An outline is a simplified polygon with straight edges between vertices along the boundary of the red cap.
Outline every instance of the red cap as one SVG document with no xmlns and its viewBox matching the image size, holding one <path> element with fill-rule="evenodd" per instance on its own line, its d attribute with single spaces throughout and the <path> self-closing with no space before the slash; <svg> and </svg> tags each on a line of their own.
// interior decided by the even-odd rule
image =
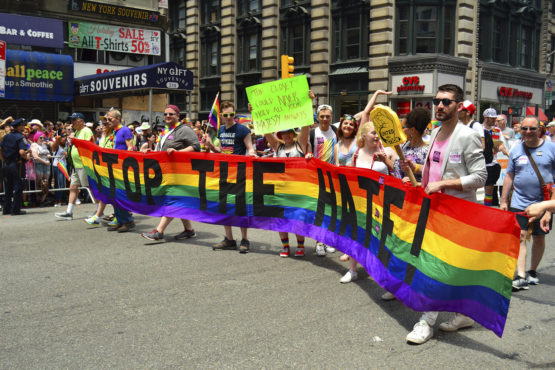
<svg viewBox="0 0 555 370">
<path fill-rule="evenodd" d="M 471 115 L 474 115 L 476 108 L 474 104 L 469 100 L 465 100 L 463 103 L 463 108 L 467 110 Z"/>
</svg>

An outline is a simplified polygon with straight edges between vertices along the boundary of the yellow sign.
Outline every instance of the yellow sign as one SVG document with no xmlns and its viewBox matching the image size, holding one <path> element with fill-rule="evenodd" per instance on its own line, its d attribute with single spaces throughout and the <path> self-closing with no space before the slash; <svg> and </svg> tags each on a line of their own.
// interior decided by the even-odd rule
<svg viewBox="0 0 555 370">
<path fill-rule="evenodd" d="M 380 138 L 384 146 L 392 147 L 404 143 L 407 139 L 405 134 L 402 129 L 401 123 L 396 113 L 389 107 L 382 105 L 377 105 L 370 113 L 371 120 L 374 125 L 374 127 Z"/>
</svg>

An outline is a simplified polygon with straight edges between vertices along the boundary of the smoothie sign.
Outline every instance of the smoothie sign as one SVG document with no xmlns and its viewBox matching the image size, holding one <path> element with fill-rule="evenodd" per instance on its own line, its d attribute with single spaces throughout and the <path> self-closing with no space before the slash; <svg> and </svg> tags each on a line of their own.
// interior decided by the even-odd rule
<svg viewBox="0 0 555 370">
<path fill-rule="evenodd" d="M 156 30 L 150 30 L 108 25 L 86 22 L 72 21 L 68 21 L 68 46 L 75 48 L 79 48 L 110 51 L 127 53 L 153 55 L 160 55 L 161 51 L 161 32 Z"/>
</svg>

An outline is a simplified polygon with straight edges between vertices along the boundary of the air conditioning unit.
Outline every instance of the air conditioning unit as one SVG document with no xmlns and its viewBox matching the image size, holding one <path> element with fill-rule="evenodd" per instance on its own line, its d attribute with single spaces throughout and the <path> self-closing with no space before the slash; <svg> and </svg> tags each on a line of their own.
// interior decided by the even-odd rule
<svg viewBox="0 0 555 370">
<path fill-rule="evenodd" d="M 124 66 L 135 67 L 147 65 L 148 57 L 147 55 L 138 54 L 134 54 L 114 52 L 109 52 L 109 64 L 119 65 Z"/>
</svg>

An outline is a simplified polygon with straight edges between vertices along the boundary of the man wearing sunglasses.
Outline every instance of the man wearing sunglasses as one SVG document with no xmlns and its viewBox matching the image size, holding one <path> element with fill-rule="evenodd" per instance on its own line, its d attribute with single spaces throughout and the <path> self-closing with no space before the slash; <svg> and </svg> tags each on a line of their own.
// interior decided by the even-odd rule
<svg viewBox="0 0 555 370">
<path fill-rule="evenodd" d="M 196 135 L 190 127 L 180 122 L 180 111 L 178 107 L 174 105 L 169 105 L 165 108 L 164 117 L 164 125 L 159 135 L 156 147 L 156 151 L 165 151 L 170 154 L 176 152 L 196 152 L 200 151 L 200 144 Z M 156 241 L 164 239 L 164 231 L 174 218 L 172 217 L 163 216 L 158 224 L 157 228 L 148 233 L 142 233 L 141 236 L 149 240 Z M 176 240 L 187 239 L 197 237 L 190 220 L 185 219 L 181 219 L 184 230 L 173 238 Z M 145 149 L 144 152 L 150 151 L 150 149 Z"/>
<path fill-rule="evenodd" d="M 246 127 L 235 122 L 235 107 L 233 103 L 229 101 L 224 101 L 221 105 L 221 121 L 223 124 L 220 128 L 218 133 L 219 145 L 215 146 L 207 133 L 203 137 L 203 143 L 209 150 L 218 153 L 241 155 L 248 155 L 256 158 L 256 153 L 253 147 L 250 130 Z M 225 235 L 224 240 L 213 246 L 213 250 L 226 249 L 237 249 L 237 244 L 233 236 L 232 230 L 231 226 L 224 225 Z M 247 228 L 241 227 L 242 240 L 239 246 L 239 253 L 247 253 L 250 248 L 250 243 L 247 237 Z"/>
<path fill-rule="evenodd" d="M 545 200 L 538 175 L 532 165 L 533 160 L 545 184 L 553 183 L 555 171 L 555 144 L 541 137 L 539 119 L 534 116 L 527 116 L 521 123 L 522 142 L 516 143 L 510 153 L 508 166 L 503 185 L 503 190 L 500 207 L 503 210 L 509 210 L 517 213 L 516 217 L 521 227 L 520 244 L 520 250 L 517 262 L 517 275 L 513 281 L 513 291 L 524 290 L 528 289 L 530 284 L 534 285 L 540 283 L 536 271 L 543 256 L 545 245 L 545 236 L 551 227 L 551 213 L 547 212 L 538 220 L 529 225 L 526 217 L 519 214 L 532 204 Z M 526 239 L 528 228 L 532 227 L 533 240 L 530 270 L 526 271 L 526 258 L 527 252 Z M 509 207 L 509 194 L 512 188 L 513 191 Z M 551 199 L 555 198 L 552 191 Z M 525 149 L 530 153 L 529 157 Z"/>
<path fill-rule="evenodd" d="M 463 107 L 463 90 L 457 85 L 447 84 L 439 87 L 436 96 L 433 100 L 435 116 L 437 120 L 441 122 L 441 126 L 433 130 L 431 137 L 431 146 L 425 161 L 422 177 L 422 184 L 427 194 L 441 192 L 471 201 L 476 202 L 476 190 L 484 186 L 487 175 L 480 136 L 477 132 L 460 122 L 458 116 Z M 407 336 L 407 341 L 416 344 L 423 344 L 433 336 L 433 327 L 437 319 L 438 312 L 424 312 L 419 321 Z M 472 326 L 474 321 L 465 315 L 454 313 L 450 320 L 441 324 L 439 329 L 449 332 L 457 331 L 458 329 Z"/>
</svg>

